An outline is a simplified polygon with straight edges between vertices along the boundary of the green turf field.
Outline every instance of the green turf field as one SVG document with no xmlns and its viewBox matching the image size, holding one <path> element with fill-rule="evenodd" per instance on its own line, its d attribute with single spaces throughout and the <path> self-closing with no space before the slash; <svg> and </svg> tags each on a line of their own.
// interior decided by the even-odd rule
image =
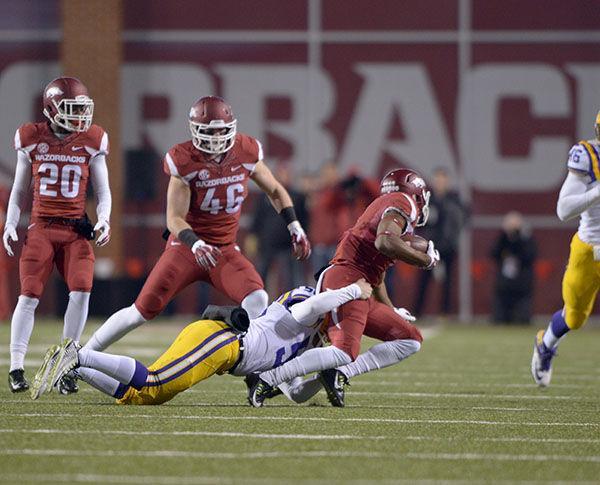
<svg viewBox="0 0 600 485">
<path fill-rule="evenodd" d="M 420 352 L 398 366 L 357 378 L 348 391 L 346 409 L 331 409 L 322 393 L 309 405 L 293 405 L 280 396 L 259 410 L 246 406 L 244 382 L 230 376 L 216 376 L 160 407 L 127 407 L 114 405 L 110 399 L 83 384 L 80 394 L 66 398 L 52 393 L 33 403 L 27 395 L 10 395 L 5 383 L 9 329 L 7 325 L 0 328 L 1 344 L 0 481 L 6 483 L 121 483 L 125 484 L 258 483 L 427 483 L 600 482 L 600 329 L 589 328 L 569 336 L 561 346 L 552 387 L 541 391 L 533 385 L 529 369 L 534 328 L 501 328 L 482 326 L 448 326 L 426 330 L 428 338 Z M 110 351 L 127 353 L 149 364 L 163 351 L 182 326 L 148 324 L 129 335 Z M 59 325 L 39 323 L 34 330 L 28 373 L 31 377 L 46 347 L 60 332 Z"/>
</svg>

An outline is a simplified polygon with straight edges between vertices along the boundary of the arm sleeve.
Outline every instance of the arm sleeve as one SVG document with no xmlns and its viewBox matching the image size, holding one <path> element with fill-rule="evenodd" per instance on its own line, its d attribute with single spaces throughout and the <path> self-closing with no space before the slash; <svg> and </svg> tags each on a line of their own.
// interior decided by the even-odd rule
<svg viewBox="0 0 600 485">
<path fill-rule="evenodd" d="M 306 326 L 311 326 L 323 315 L 340 306 L 352 300 L 359 298 L 361 294 L 360 286 L 353 284 L 339 289 L 326 291 L 310 297 L 301 302 L 291 306 L 290 311 L 295 320 L 301 325 Z"/>
<path fill-rule="evenodd" d="M 585 180 L 582 176 L 569 172 L 561 188 L 557 206 L 557 214 L 559 218 L 564 221 L 580 215 L 583 212 L 600 200 L 600 184 L 588 190 L 589 187 Z"/>
<path fill-rule="evenodd" d="M 90 165 L 91 179 L 93 187 L 97 200 L 96 212 L 98 221 L 103 220 L 108 222 L 110 218 L 112 203 L 111 194 L 109 184 L 108 171 L 106 163 L 106 158 L 104 154 L 100 154 L 93 158 Z"/>
<path fill-rule="evenodd" d="M 29 188 L 31 181 L 31 163 L 27 152 L 20 150 L 17 153 L 17 164 L 15 172 L 15 177 L 9 199 L 6 218 L 6 226 L 17 227 L 24 198 Z"/>
</svg>

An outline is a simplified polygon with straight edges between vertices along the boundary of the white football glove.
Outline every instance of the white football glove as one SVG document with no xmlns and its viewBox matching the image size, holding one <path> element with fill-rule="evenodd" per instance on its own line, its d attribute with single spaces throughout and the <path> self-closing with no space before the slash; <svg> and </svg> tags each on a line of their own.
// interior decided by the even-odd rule
<svg viewBox="0 0 600 485">
<path fill-rule="evenodd" d="M 11 240 L 15 242 L 19 240 L 17 235 L 16 228 L 11 224 L 7 224 L 4 229 L 3 237 L 3 241 L 4 247 L 9 256 L 13 257 L 14 253 L 10 245 Z"/>
<path fill-rule="evenodd" d="M 218 257 L 222 254 L 219 248 L 206 243 L 200 239 L 195 242 L 191 249 L 192 253 L 193 252 L 197 262 L 199 264 L 207 270 L 211 270 L 211 267 L 216 267 Z"/>
<path fill-rule="evenodd" d="M 104 246 L 109 242 L 111 234 L 110 233 L 110 226 L 107 220 L 99 220 L 94 227 L 94 231 L 99 231 L 100 233 L 96 241 L 96 245 L 100 247 Z"/>
<path fill-rule="evenodd" d="M 302 227 L 298 220 L 289 223 L 287 227 L 289 231 L 292 238 L 293 254 L 297 260 L 305 260 L 310 256 L 311 252 L 311 245 L 305 232 Z"/>
<path fill-rule="evenodd" d="M 440 256 L 439 251 L 435 249 L 433 241 L 429 241 L 428 245 L 427 254 L 431 259 L 430 263 L 425 267 L 425 269 L 430 270 L 434 268 L 440 260 Z"/>
<path fill-rule="evenodd" d="M 394 308 L 394 310 L 400 317 L 409 322 L 415 322 L 417 318 L 413 315 L 405 308 Z"/>
</svg>

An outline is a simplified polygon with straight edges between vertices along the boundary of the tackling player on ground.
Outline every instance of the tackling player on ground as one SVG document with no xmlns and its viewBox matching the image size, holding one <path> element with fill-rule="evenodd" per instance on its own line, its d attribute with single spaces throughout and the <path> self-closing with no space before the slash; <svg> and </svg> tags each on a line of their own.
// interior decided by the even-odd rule
<svg viewBox="0 0 600 485">
<path fill-rule="evenodd" d="M 77 78 L 63 77 L 54 80 L 47 85 L 43 93 L 43 112 L 49 121 L 22 125 L 15 133 L 15 148 L 17 152 L 17 162 L 14 182 L 10 196 L 3 238 L 4 247 L 10 256 L 14 255 L 11 243 L 17 241 L 17 228 L 24 201 L 33 178 L 33 202 L 30 222 L 19 262 L 21 292 L 11 322 L 9 386 L 12 392 L 24 391 L 30 387 L 24 375 L 24 361 L 34 323 L 34 314 L 48 278 L 55 265 L 69 288 L 69 301 L 64 318 L 63 338 L 79 340 L 87 318 L 89 298 L 93 280 L 94 254 L 89 241 L 94 238 L 94 231 L 101 232 L 95 244 L 102 246 L 110 240 L 110 228 L 111 198 L 106 161 L 108 150 L 108 137 L 102 128 L 92 123 L 94 104 L 85 86 Z M 88 180 L 92 182 L 97 199 L 97 223 L 93 230 L 85 214 L 85 202 Z M 75 381 L 67 376 L 61 382 L 61 393 L 77 392 Z"/>
<path fill-rule="evenodd" d="M 279 367 L 261 374 L 256 382 L 250 389 L 248 398 L 251 405 L 259 408 L 280 384 L 315 371 L 333 370 L 323 375 L 322 380 L 331 399 L 339 387 L 341 376 L 335 369 L 349 364 L 357 358 L 363 333 L 369 336 L 383 341 L 379 348 L 379 360 L 398 362 L 397 353 L 404 351 L 403 341 L 411 341 L 407 356 L 416 351 L 412 342 L 419 346 L 422 341 L 421 333 L 397 312 L 387 294 L 383 280 L 386 269 L 397 261 L 402 261 L 427 269 L 432 269 L 440 259 L 431 241 L 426 253 L 417 251 L 402 239 L 403 235 L 412 233 L 415 226 L 424 226 L 428 217 L 429 192 L 423 179 L 414 171 L 407 169 L 399 169 L 386 174 L 381 183 L 381 196 L 371 203 L 353 227 L 347 231 L 339 244 L 331 266 L 324 270 L 317 287 L 327 290 L 340 288 L 360 278 L 365 278 L 374 288 L 373 297 L 363 301 L 352 301 L 333 311 L 327 333 L 331 346 L 312 349 Z"/>
<path fill-rule="evenodd" d="M 191 107 L 189 121 L 192 139 L 171 148 L 164 158 L 164 170 L 170 177 L 167 196 L 167 225 L 171 234 L 160 258 L 154 267 L 134 304 L 115 313 L 95 332 L 86 345 L 89 350 L 103 350 L 135 328 L 158 315 L 172 298 L 194 281 L 206 281 L 246 309 L 251 319 L 260 315 L 269 302 L 262 280 L 249 260 L 242 255 L 236 243 L 241 207 L 248 193 L 248 179 L 253 180 L 268 196 L 275 210 L 283 217 L 292 238 L 293 252 L 297 259 L 307 259 L 310 254 L 310 244 L 295 214 L 291 198 L 286 190 L 275 178 L 264 162 L 263 150 L 259 141 L 236 130 L 237 122 L 230 107 L 221 97 L 209 96 L 198 100 Z"/>
<path fill-rule="evenodd" d="M 535 338 L 531 369 L 534 380 L 540 386 L 544 387 L 550 384 L 552 373 L 552 361 L 560 341 L 569 331 L 583 326 L 591 313 L 600 285 L 600 119 L 600 111 L 595 122 L 596 139 L 580 142 L 571 148 L 567 162 L 568 174 L 561 188 L 557 205 L 557 215 L 563 221 L 580 216 L 579 227 L 571 242 L 569 260 L 563 277 L 562 290 L 564 307 L 554 314 L 546 330 L 540 330 Z"/>
<path fill-rule="evenodd" d="M 373 288 L 363 279 L 345 287 L 315 295 L 313 287 L 300 287 L 286 293 L 272 303 L 260 317 L 250 320 L 244 310 L 230 315 L 222 319 L 197 321 L 185 327 L 167 351 L 148 368 L 131 357 L 110 354 L 79 347 L 75 342 L 67 338 L 61 346 L 54 346 L 49 349 L 34 382 L 31 398 L 36 399 L 42 394 L 51 391 L 55 383 L 74 367 L 79 377 L 94 387 L 117 399 L 119 404 L 162 404 L 201 381 L 213 375 L 228 372 L 237 376 L 244 376 L 276 367 L 315 346 L 321 345 L 323 316 L 333 309 L 353 299 L 365 299 L 370 297 Z"/>
</svg>

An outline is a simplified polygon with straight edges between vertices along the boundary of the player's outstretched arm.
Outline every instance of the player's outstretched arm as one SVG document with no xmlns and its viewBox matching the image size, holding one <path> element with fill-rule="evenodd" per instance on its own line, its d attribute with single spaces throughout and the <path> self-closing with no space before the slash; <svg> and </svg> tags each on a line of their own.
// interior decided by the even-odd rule
<svg viewBox="0 0 600 485">
<path fill-rule="evenodd" d="M 407 223 L 401 215 L 391 212 L 381 219 L 377 229 L 377 237 L 375 241 L 375 246 L 378 251 L 390 258 L 396 260 L 400 260 L 409 264 L 429 269 L 435 266 L 439 257 L 433 247 L 425 253 L 415 250 L 407 243 L 401 239 Z"/>
<path fill-rule="evenodd" d="M 28 154 L 22 151 L 17 151 L 17 163 L 15 173 L 15 177 L 9 199 L 3 236 L 3 242 L 5 249 L 9 256 L 14 256 L 14 253 L 10 245 L 11 241 L 18 241 L 16 229 L 18 225 L 23 201 L 30 186 L 31 180 L 31 163 Z"/>
<path fill-rule="evenodd" d="M 557 205 L 557 215 L 562 222 L 578 216 L 590 207 L 600 201 L 600 185 L 594 187 L 589 190 L 585 175 L 580 174 L 570 169 L 569 172 L 561 188 Z"/>
<path fill-rule="evenodd" d="M 311 246 L 305 232 L 297 218 L 294 209 L 292 200 L 289 194 L 283 185 L 276 179 L 271 171 L 263 161 L 258 161 L 251 177 L 261 190 L 266 194 L 276 211 L 283 217 L 292 238 L 293 252 L 296 259 L 303 260 L 307 259 L 311 253 Z"/>
<path fill-rule="evenodd" d="M 332 290 L 328 290 L 312 296 L 301 302 L 291 306 L 290 311 L 295 320 L 302 325 L 307 326 L 313 325 L 320 317 L 338 307 L 354 299 L 368 299 L 372 293 L 372 286 L 362 278 L 354 283 L 343 288 Z"/>
<path fill-rule="evenodd" d="M 95 231 L 99 231 L 100 235 L 95 243 L 99 246 L 104 246 L 110 241 L 110 218 L 112 206 L 112 198 L 109 183 L 108 170 L 106 162 L 106 158 L 104 154 L 100 154 L 93 158 L 90 164 L 91 181 L 97 201 L 96 211 L 97 217 L 97 223 L 94 228 Z"/>
<path fill-rule="evenodd" d="M 168 187 L 167 196 L 167 227 L 172 234 L 176 235 L 179 240 L 190 248 L 195 257 L 197 262 L 207 270 L 216 266 L 218 257 L 220 256 L 221 252 L 218 247 L 208 244 L 197 236 L 185 219 L 188 212 L 191 198 L 191 191 L 186 182 L 176 176 L 171 176 Z"/>
</svg>

